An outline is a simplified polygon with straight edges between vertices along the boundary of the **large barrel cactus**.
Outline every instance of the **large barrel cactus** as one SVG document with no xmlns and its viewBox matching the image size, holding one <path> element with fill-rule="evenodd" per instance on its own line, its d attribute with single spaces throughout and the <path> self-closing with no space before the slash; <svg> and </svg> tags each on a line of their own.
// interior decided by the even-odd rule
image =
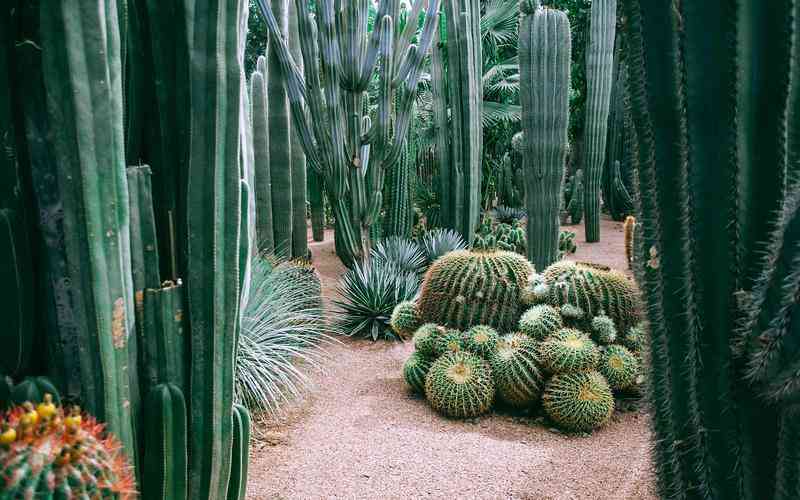
<svg viewBox="0 0 800 500">
<path fill-rule="evenodd" d="M 521 293 L 533 271 L 532 267 L 525 258 L 513 252 L 497 251 L 486 252 L 454 251 L 440 258 L 430 267 L 424 279 L 418 305 L 419 312 L 423 323 L 435 323 L 464 331 L 475 325 L 488 325 L 502 332 L 510 332 L 514 330 L 522 312 Z"/>
<path fill-rule="evenodd" d="M 525 12 L 522 22 L 519 51 L 521 83 L 521 98 L 524 136 L 523 165 L 526 180 L 525 189 L 528 218 L 527 229 L 527 256 L 537 269 L 543 269 L 558 259 L 559 217 L 564 169 L 567 150 L 567 130 L 569 119 L 570 60 L 571 48 L 570 24 L 565 13 L 545 8 L 538 8 L 534 11 Z"/>
<path fill-rule="evenodd" d="M 631 106 L 638 139 L 638 174 L 641 197 L 641 228 L 637 235 L 637 262 L 651 329 L 649 393 L 653 404 L 654 456 L 662 498 L 800 499 L 799 407 L 800 395 L 800 303 L 797 298 L 800 287 L 800 189 L 797 184 L 800 93 L 799 2 L 707 1 L 660 2 L 624 0 L 630 43 L 629 55 Z"/>
<path fill-rule="evenodd" d="M 591 21 L 586 63 L 587 87 L 586 118 L 584 137 L 584 173 L 585 177 L 584 196 L 584 207 L 586 216 L 585 231 L 587 242 L 598 242 L 600 237 L 600 192 L 602 173 L 606 150 L 608 122 L 612 84 L 613 63 L 616 20 L 617 0 L 594 0 L 591 7 Z"/>
</svg>

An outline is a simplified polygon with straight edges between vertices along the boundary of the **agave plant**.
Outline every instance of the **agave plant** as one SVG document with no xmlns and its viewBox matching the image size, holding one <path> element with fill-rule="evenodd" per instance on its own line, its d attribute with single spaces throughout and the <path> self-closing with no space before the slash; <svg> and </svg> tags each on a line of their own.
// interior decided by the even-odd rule
<svg viewBox="0 0 800 500">
<path fill-rule="evenodd" d="M 417 243 L 410 239 L 397 236 L 391 236 L 380 241 L 371 249 L 372 259 L 376 262 L 393 265 L 403 272 L 417 274 L 421 274 L 425 271 L 426 263 L 425 256 Z"/>
<path fill-rule="evenodd" d="M 504 206 L 497 206 L 494 210 L 494 218 L 499 223 L 511 224 L 517 221 L 521 221 L 527 217 L 527 213 L 524 209 Z"/>
<path fill-rule="evenodd" d="M 324 312 L 321 300 L 319 279 L 309 266 L 293 263 L 283 263 L 276 266 L 266 257 L 260 256 L 253 260 L 249 298 L 242 320 L 238 354 L 236 360 L 236 400 L 255 412 L 275 413 L 286 402 L 298 396 L 310 383 L 309 373 L 321 369 L 326 356 L 325 347 L 335 341 L 336 327 L 325 321 Z"/>
<path fill-rule="evenodd" d="M 343 275 L 339 285 L 339 293 L 342 299 L 333 301 L 338 310 L 338 326 L 345 334 L 377 340 L 382 338 L 393 340 L 398 338 L 388 324 L 394 307 L 401 302 L 415 299 L 421 282 L 417 273 L 404 271 L 391 262 L 374 259 L 370 261 L 361 261 Z"/>
<path fill-rule="evenodd" d="M 466 249 L 467 245 L 459 233 L 451 229 L 435 229 L 428 232 L 420 239 L 419 244 L 425 256 L 427 267 L 440 257 L 452 251 Z"/>
</svg>

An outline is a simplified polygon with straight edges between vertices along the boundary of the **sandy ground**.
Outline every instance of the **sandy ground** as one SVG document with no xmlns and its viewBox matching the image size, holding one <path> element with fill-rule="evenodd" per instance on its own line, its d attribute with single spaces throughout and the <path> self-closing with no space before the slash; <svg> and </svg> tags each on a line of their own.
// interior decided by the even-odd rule
<svg viewBox="0 0 800 500">
<path fill-rule="evenodd" d="M 325 373 L 315 376 L 316 387 L 278 417 L 257 424 L 266 436 L 252 445 L 247 498 L 262 499 L 316 499 L 320 498 L 377 499 L 423 498 L 462 499 L 656 499 L 649 455 L 650 435 L 646 414 L 638 411 L 616 413 L 611 424 L 589 436 L 565 436 L 550 428 L 539 417 L 495 413 L 467 422 L 444 419 L 433 412 L 423 399 L 412 395 L 405 386 L 400 369 L 414 347 L 407 343 L 376 343 L 350 339 L 329 349 L 331 361 Z M 621 224 L 603 220 L 600 243 L 588 245 L 583 241 L 583 226 L 573 226 L 580 247 L 574 259 L 600 262 L 618 268 L 625 268 Z M 326 241 L 311 245 L 316 265 L 323 278 L 323 289 L 330 298 L 342 269 L 326 236 Z"/>
</svg>

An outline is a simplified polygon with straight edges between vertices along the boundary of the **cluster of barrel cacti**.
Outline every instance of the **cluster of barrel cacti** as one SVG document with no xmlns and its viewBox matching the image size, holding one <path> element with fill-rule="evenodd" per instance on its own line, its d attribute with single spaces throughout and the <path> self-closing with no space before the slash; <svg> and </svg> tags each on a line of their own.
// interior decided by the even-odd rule
<svg viewBox="0 0 800 500">
<path fill-rule="evenodd" d="M 187 13 L 182 3 L 102 0 L 14 1 L 0 8 L 0 110 L 4 127 L 14 127 L 17 133 L 4 134 L 3 178 L 13 180 L 13 193 L 0 192 L 0 224 L 12 243 L 14 273 L 27 273 L 26 279 L 15 281 L 25 304 L 19 307 L 3 337 L 17 362 L 3 359 L 0 401 L 39 400 L 44 392 L 80 402 L 119 441 L 120 451 L 135 468 L 137 484 L 123 480 L 119 493 L 141 491 L 148 498 L 244 498 L 241 461 L 247 417 L 233 406 L 233 365 L 254 233 L 256 200 L 250 195 L 254 150 L 249 125 L 251 111 L 243 71 L 248 5 L 244 0 L 203 0 Z M 114 497 L 95 490 L 113 477 L 91 479 L 101 459 L 87 451 L 87 473 L 77 465 L 70 472 L 68 488 L 76 495 Z M 18 227 L 24 209 L 35 230 L 34 251 L 24 255 L 24 238 Z M 20 488 L 52 486 L 26 477 Z M 42 299 L 26 292 L 36 282 L 42 283 Z M 37 376 L 11 386 L 6 375 L 19 382 L 26 375 L 47 375 L 52 382 Z M 33 356 L 30 347 L 32 341 L 47 347 Z M 82 457 L 83 445 L 61 457 Z M 69 422 L 72 414 L 53 419 L 53 425 Z M 5 449 L 11 455 L 24 452 L 20 446 Z M 16 175 L 24 168 L 30 176 Z"/>
<path fill-rule="evenodd" d="M 501 321 L 492 313 L 508 315 L 508 311 L 495 310 L 480 316 L 471 315 L 484 303 L 493 304 L 490 281 L 479 281 L 478 290 L 470 297 L 445 303 L 445 310 L 458 310 L 462 316 L 431 315 L 426 301 L 400 303 L 395 310 L 390 324 L 399 334 L 406 335 L 412 331 L 415 350 L 403 367 L 403 376 L 412 390 L 425 396 L 434 409 L 445 416 L 457 418 L 473 418 L 489 411 L 495 402 L 517 409 L 534 409 L 540 402 L 547 416 L 559 427 L 571 432 L 589 432 L 605 424 L 614 412 L 614 392 L 638 389 L 643 380 L 643 361 L 641 357 L 645 343 L 644 327 L 639 323 L 628 326 L 628 317 L 609 316 L 580 302 L 563 301 L 554 291 L 568 275 L 562 264 L 556 264 L 540 275 L 527 268 L 525 291 L 515 299 L 524 312 L 512 322 Z M 452 274 L 465 276 L 476 266 L 461 256 L 450 254 L 437 261 L 462 268 Z M 598 302 L 613 306 L 613 300 L 601 284 L 585 291 Z M 442 281 L 438 274 L 429 274 L 425 280 Z M 437 300 L 445 301 L 445 295 L 439 294 Z M 430 283 L 424 283 L 423 289 L 432 287 Z"/>
</svg>

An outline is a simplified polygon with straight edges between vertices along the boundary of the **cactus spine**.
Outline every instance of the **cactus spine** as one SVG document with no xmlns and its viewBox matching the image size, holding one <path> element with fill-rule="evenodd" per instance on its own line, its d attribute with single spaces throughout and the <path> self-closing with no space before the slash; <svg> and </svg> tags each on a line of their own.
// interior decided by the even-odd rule
<svg viewBox="0 0 800 500">
<path fill-rule="evenodd" d="M 796 454 L 800 423 L 797 418 L 798 302 L 798 186 L 787 182 L 795 170 L 797 120 L 789 121 L 797 101 L 798 2 L 695 2 L 665 3 L 624 0 L 630 40 L 628 56 L 633 119 L 637 134 L 641 225 L 637 230 L 637 248 L 644 249 L 643 262 L 635 262 L 648 311 L 650 331 L 650 398 L 653 404 L 654 452 L 660 495 L 665 498 L 787 499 L 800 497 L 800 455 Z"/>
<path fill-rule="evenodd" d="M 555 10 L 542 8 L 523 16 L 519 51 L 521 82 L 521 99 L 523 118 L 523 162 L 526 175 L 526 206 L 528 215 L 527 232 L 527 256 L 536 269 L 544 269 L 558 259 L 559 227 L 559 214 L 565 161 L 567 150 L 567 131 L 569 119 L 570 60 L 571 48 L 570 24 L 565 13 Z"/>
<path fill-rule="evenodd" d="M 251 77 L 251 98 L 253 113 L 252 119 L 254 150 L 254 161 L 256 212 L 256 237 L 259 250 L 271 255 L 275 250 L 273 220 L 272 194 L 269 123 L 267 116 L 268 102 L 269 98 L 265 84 L 265 75 L 259 71 L 255 71 Z M 261 55 L 258 59 L 257 68 L 267 71 L 265 58 Z"/>
<path fill-rule="evenodd" d="M 608 120 L 611 93 L 616 23 L 616 0 L 594 0 L 591 9 L 591 22 L 586 64 L 587 86 L 586 121 L 584 139 L 584 208 L 586 216 L 585 231 L 587 242 L 599 242 L 600 200 L 600 187 L 607 140 Z"/>
<path fill-rule="evenodd" d="M 292 126 L 290 147 L 292 196 L 292 257 L 297 258 L 304 258 L 308 255 L 306 210 L 307 166 L 305 155 L 296 129 Z M 292 56 L 299 66 L 299 70 L 303 72 L 302 56 L 300 46 L 297 10 L 295 2 L 290 1 L 289 15 L 289 46 Z M 287 114 L 288 112 L 288 100 L 287 102 Z"/>
<path fill-rule="evenodd" d="M 43 67 L 49 114 L 54 130 L 54 146 L 60 192 L 65 215 L 66 253 L 71 284 L 83 292 L 74 295 L 83 328 L 79 329 L 79 358 L 82 399 L 87 409 L 107 423 L 110 431 L 117 435 L 131 459 L 135 457 L 134 418 L 138 402 L 130 387 L 136 381 L 136 369 L 130 364 L 129 343 L 134 338 L 134 312 L 130 254 L 128 198 L 123 139 L 121 67 L 116 5 L 114 1 L 47 0 L 41 3 Z"/>
<path fill-rule="evenodd" d="M 240 240 L 242 208 L 240 169 L 240 144 L 241 68 L 239 41 L 240 14 L 247 4 L 241 0 L 205 0 L 196 3 L 191 34 L 191 122 L 202 126 L 192 126 L 188 191 L 188 244 L 188 306 L 191 323 L 191 383 L 190 400 L 192 432 L 190 450 L 190 498 L 219 499 L 226 497 L 230 473 L 233 432 L 232 414 L 235 341 L 238 326 L 240 297 Z"/>
</svg>

